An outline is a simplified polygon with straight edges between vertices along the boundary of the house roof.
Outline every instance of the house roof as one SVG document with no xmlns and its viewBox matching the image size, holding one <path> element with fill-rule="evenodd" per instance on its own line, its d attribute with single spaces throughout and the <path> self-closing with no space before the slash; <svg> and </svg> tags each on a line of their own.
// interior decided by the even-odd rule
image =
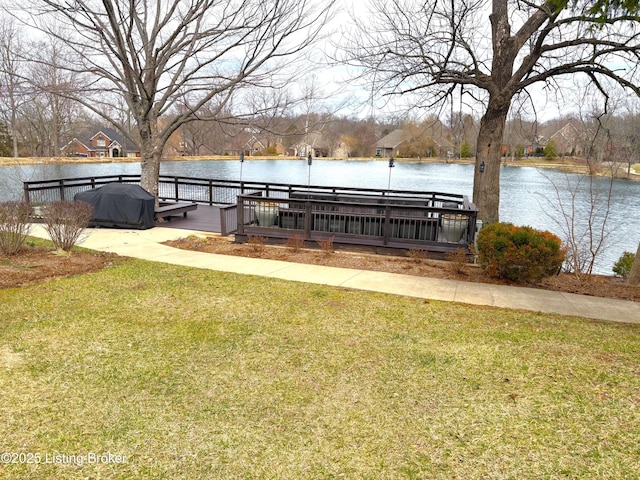
<svg viewBox="0 0 640 480">
<path fill-rule="evenodd" d="M 394 149 L 407 139 L 403 129 L 396 129 L 378 141 L 374 147 L 378 148 Z M 437 147 L 444 148 L 452 148 L 452 143 L 437 132 L 435 128 L 431 127 L 424 131 L 424 133 L 428 138 L 434 142 Z"/>
<path fill-rule="evenodd" d="M 113 128 L 105 127 L 98 130 L 91 130 L 95 133 L 88 139 L 90 140 L 99 134 L 102 133 L 112 141 L 112 143 L 115 142 L 130 152 L 139 151 L 139 147 L 132 142 L 131 142 L 123 135 Z"/>
<path fill-rule="evenodd" d="M 381 138 L 376 144 L 376 148 L 382 148 L 395 149 L 399 145 L 405 140 L 404 135 L 404 131 L 401 129 L 396 129 L 387 135 Z"/>
<path fill-rule="evenodd" d="M 245 148 L 248 147 L 255 148 L 256 144 L 259 145 L 260 148 L 264 149 L 266 148 L 263 142 L 254 135 L 253 135 L 244 143 L 243 147 Z"/>
</svg>

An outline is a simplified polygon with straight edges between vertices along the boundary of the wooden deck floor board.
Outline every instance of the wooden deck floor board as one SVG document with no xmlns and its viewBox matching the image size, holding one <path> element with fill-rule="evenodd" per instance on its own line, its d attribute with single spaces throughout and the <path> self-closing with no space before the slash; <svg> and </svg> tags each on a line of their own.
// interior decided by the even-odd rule
<svg viewBox="0 0 640 480">
<path fill-rule="evenodd" d="M 187 217 L 173 217 L 170 221 L 158 222 L 155 225 L 170 228 L 175 228 L 216 233 L 221 233 L 220 216 L 220 210 L 218 206 L 212 206 L 199 204 L 197 209 L 189 212 Z"/>
</svg>

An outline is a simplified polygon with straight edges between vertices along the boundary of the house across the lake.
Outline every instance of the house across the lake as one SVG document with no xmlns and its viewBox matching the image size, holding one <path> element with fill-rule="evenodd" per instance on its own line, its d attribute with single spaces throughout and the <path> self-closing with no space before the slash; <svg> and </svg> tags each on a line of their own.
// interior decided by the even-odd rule
<svg viewBox="0 0 640 480">
<path fill-rule="evenodd" d="M 375 145 L 375 157 L 387 157 L 391 156 L 404 157 L 447 157 L 449 152 L 453 151 L 453 145 L 439 133 L 439 130 L 434 126 L 418 131 L 412 131 L 404 129 L 397 129 L 380 139 Z"/>
<path fill-rule="evenodd" d="M 86 131 L 82 134 L 72 140 L 60 150 L 63 156 L 100 158 L 131 157 L 140 157 L 140 148 L 128 140 L 122 135 L 112 128 L 102 128 L 98 130 Z"/>
</svg>

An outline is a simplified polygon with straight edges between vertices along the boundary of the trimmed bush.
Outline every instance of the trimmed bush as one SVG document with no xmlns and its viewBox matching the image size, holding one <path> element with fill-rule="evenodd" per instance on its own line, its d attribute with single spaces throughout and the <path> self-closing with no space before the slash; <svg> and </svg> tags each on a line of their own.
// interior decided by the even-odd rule
<svg viewBox="0 0 640 480">
<path fill-rule="evenodd" d="M 87 227 L 93 216 L 93 209 L 91 205 L 85 202 L 77 201 L 59 201 L 45 204 L 44 208 L 45 228 L 50 236 L 52 241 L 57 249 L 68 252 L 77 242 L 83 230 Z"/>
<path fill-rule="evenodd" d="M 528 226 L 521 227 L 508 223 L 495 222 L 482 228 L 479 233 L 477 241 L 479 253 L 479 260 L 487 275 L 520 283 L 537 283 L 546 277 L 557 274 L 560 270 L 564 261 L 566 250 L 563 246 L 560 238 L 550 232 L 537 230 Z"/>
<path fill-rule="evenodd" d="M 32 211 L 31 205 L 25 202 L 20 202 L 11 201 L 0 203 L 0 252 L 5 255 L 13 255 L 19 252 L 23 246 L 30 229 L 30 218 Z"/>
<path fill-rule="evenodd" d="M 317 240 L 317 242 L 320 248 L 325 255 L 330 255 L 335 252 L 334 251 L 334 236 L 321 240 Z"/>
<path fill-rule="evenodd" d="M 305 239 L 301 236 L 297 235 L 286 239 L 285 242 L 286 247 L 294 253 L 298 253 L 302 249 L 305 247 Z"/>
<path fill-rule="evenodd" d="M 625 251 L 615 264 L 612 270 L 617 276 L 627 279 L 631 271 L 632 266 L 635 259 L 635 253 Z"/>
</svg>

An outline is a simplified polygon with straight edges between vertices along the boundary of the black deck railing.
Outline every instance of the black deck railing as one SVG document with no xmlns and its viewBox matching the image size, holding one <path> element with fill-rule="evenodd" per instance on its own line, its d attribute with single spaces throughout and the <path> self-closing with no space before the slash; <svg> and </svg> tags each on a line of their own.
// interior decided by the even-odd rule
<svg viewBox="0 0 640 480">
<path fill-rule="evenodd" d="M 256 192 L 238 196 L 238 221 L 236 239 L 242 241 L 252 236 L 276 239 L 284 239 L 297 237 L 307 241 L 325 240 L 333 236 L 334 243 L 355 244 L 377 247 L 402 248 L 421 248 L 426 250 L 443 252 L 469 246 L 475 241 L 477 209 L 465 196 L 435 192 L 381 191 L 358 189 L 312 187 L 308 189 L 290 188 L 285 190 L 273 188 L 270 192 Z"/>
<path fill-rule="evenodd" d="M 159 199 L 163 201 L 188 202 L 220 206 L 221 226 L 223 234 L 236 232 L 236 238 L 242 242 L 252 235 L 278 239 L 301 237 L 305 240 L 319 240 L 333 237 L 336 243 L 403 248 L 418 247 L 433 251 L 445 251 L 471 245 L 475 239 L 477 212 L 476 207 L 463 195 L 434 192 L 315 186 L 224 180 L 162 175 L 159 179 Z M 60 200 L 72 200 L 76 193 L 114 182 L 140 184 L 140 175 L 114 175 L 24 182 L 24 200 L 31 203 L 43 203 Z"/>
<path fill-rule="evenodd" d="M 210 205 L 224 205 L 235 204 L 237 196 L 246 193 L 263 192 L 267 195 L 278 195 L 286 197 L 290 191 L 304 189 L 311 189 L 309 191 L 338 193 L 342 191 L 350 191 L 355 190 L 336 187 L 306 186 L 290 184 L 212 179 L 178 176 L 160 175 L 158 189 L 158 196 L 161 201 L 192 202 Z M 119 183 L 140 184 L 140 175 L 119 175 L 84 177 L 23 182 L 23 194 L 24 200 L 30 203 L 44 203 L 62 200 L 73 200 L 76 193 L 96 188 L 109 183 Z M 361 192 L 366 193 L 379 192 L 374 189 L 356 189 Z"/>
<path fill-rule="evenodd" d="M 236 195 L 247 192 L 269 190 L 270 184 L 251 182 L 244 182 L 176 176 L 167 176 L 163 175 L 159 177 L 158 198 L 163 201 L 192 202 L 213 205 L 223 205 L 236 203 Z M 101 176 L 23 182 L 24 200 L 30 203 L 44 203 L 62 200 L 72 200 L 76 193 L 96 188 L 109 183 L 121 183 L 140 184 L 140 175 L 115 175 L 111 176 Z"/>
</svg>

